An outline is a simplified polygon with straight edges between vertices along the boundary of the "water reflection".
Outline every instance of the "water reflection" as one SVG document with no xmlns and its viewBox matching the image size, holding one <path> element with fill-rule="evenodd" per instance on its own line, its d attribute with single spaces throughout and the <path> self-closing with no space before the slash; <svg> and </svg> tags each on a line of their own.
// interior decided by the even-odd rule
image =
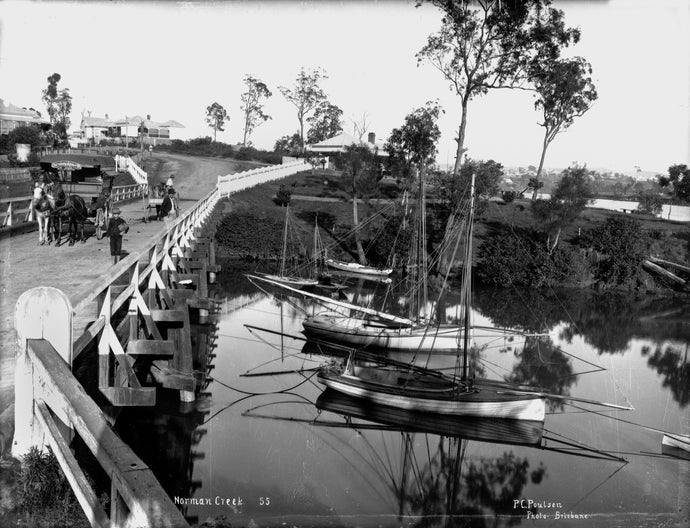
<svg viewBox="0 0 690 528">
<path fill-rule="evenodd" d="M 301 322 L 312 303 L 301 298 L 269 298 L 238 273 L 223 279 L 220 297 L 224 299 L 213 378 L 206 389 L 209 408 L 181 409 L 174 405 L 148 414 L 141 410 L 128 411 L 117 427 L 155 472 L 170 494 L 189 497 L 242 496 L 247 504 L 238 510 L 190 506 L 185 514 L 202 519 L 226 514 L 234 526 L 289 524 L 311 526 L 484 526 L 528 524 L 525 510 L 515 510 L 513 501 L 522 497 L 556 500 L 578 512 L 588 512 L 608 519 L 623 512 L 648 512 L 650 524 L 678 521 L 680 498 L 688 494 L 679 478 L 682 460 L 662 458 L 661 435 L 636 424 L 678 432 L 687 418 L 689 333 L 679 301 L 597 302 L 588 292 L 546 299 L 534 293 L 477 292 L 474 308 L 481 323 L 548 333 L 514 339 L 477 337 L 471 358 L 488 376 L 542 388 L 552 393 L 622 403 L 629 395 L 636 408 L 635 412 L 591 414 L 564 403 L 552 407 L 542 430 L 497 429 L 489 422 L 445 421 L 439 417 L 395 415 L 340 395 L 329 396 L 316 381 L 313 369 L 331 358 L 342 359 L 348 349 L 304 340 Z M 409 303 L 393 286 L 351 283 L 362 302 L 386 303 L 390 310 L 403 314 Z M 433 368 L 455 368 L 454 354 L 414 358 Z M 452 319 L 457 301 L 451 293 L 443 301 L 445 319 Z M 272 508 L 260 507 L 258 499 L 269 494 Z M 524 308 L 527 295 L 536 313 Z M 624 472 L 621 460 L 605 453 L 628 459 Z M 594 459 L 572 456 L 573 450 Z M 596 317 L 584 313 L 590 304 Z M 600 363 L 608 369 L 592 373 Z M 392 359 L 408 360 L 404 356 L 391 354 Z M 614 421 L 619 416 L 630 423 Z"/>
<path fill-rule="evenodd" d="M 689 346 L 686 342 L 684 348 L 669 345 L 664 350 L 659 345 L 652 354 L 650 347 L 646 346 L 642 348 L 642 355 L 648 358 L 647 362 L 650 367 L 654 368 L 663 379 L 662 384 L 665 387 L 669 387 L 675 400 L 680 404 L 681 408 L 685 408 L 690 402 L 690 363 L 688 360 L 688 350 Z"/>
<path fill-rule="evenodd" d="M 203 425 L 208 414 L 203 401 L 188 408 L 181 407 L 174 391 L 158 390 L 156 408 L 127 408 L 119 417 L 116 426 L 116 432 L 129 446 L 136 446 L 137 453 L 152 470 L 168 495 L 172 497 L 192 497 L 203 484 L 194 478 L 195 463 L 206 456 L 200 449 L 200 442 L 207 433 L 207 429 Z M 190 522 L 197 522 L 197 517 L 187 515 L 187 507 L 183 506 L 181 511 Z"/>
<path fill-rule="evenodd" d="M 527 457 L 518 455 L 511 450 L 502 451 L 499 455 L 473 458 L 467 454 L 467 442 L 492 443 L 501 448 L 505 446 L 540 446 L 544 425 L 538 422 L 473 418 L 454 418 L 417 413 L 370 404 L 327 389 L 317 399 L 315 405 L 320 412 L 312 421 L 304 420 L 318 428 L 344 427 L 355 431 L 360 438 L 358 445 L 369 453 L 358 452 L 359 457 L 367 456 L 374 464 L 381 483 L 371 482 L 378 490 L 387 489 L 392 503 L 396 505 L 397 521 L 407 521 L 412 526 L 494 526 L 498 515 L 509 515 L 508 525 L 520 524 L 527 511 L 516 511 L 512 498 L 521 496 L 528 481 L 539 483 L 547 469 L 540 464 L 530 472 L 530 463 Z M 265 414 L 270 405 L 254 407 L 243 414 L 247 417 L 294 421 L 294 417 Z M 376 442 L 381 432 L 385 432 L 390 441 L 383 445 Z M 360 461 L 353 458 L 352 465 L 356 466 Z M 533 506 L 529 510 L 536 513 L 537 508 Z"/>
<path fill-rule="evenodd" d="M 566 324 L 561 337 L 570 342 L 575 336 L 581 336 L 600 353 L 623 353 L 629 349 L 630 341 L 635 338 L 647 338 L 655 340 L 677 339 L 690 343 L 690 323 L 686 316 L 690 309 L 690 301 L 677 298 L 636 297 L 631 294 L 600 294 L 590 291 L 569 291 L 497 290 L 480 289 L 475 293 L 473 307 L 493 321 L 495 325 L 534 331 L 540 331 L 552 329 L 561 323 Z"/>
<path fill-rule="evenodd" d="M 377 405 L 326 388 L 318 397 L 314 405 L 319 413 L 311 418 L 300 418 L 311 405 L 294 397 L 284 401 L 256 404 L 242 414 L 244 418 L 307 424 L 316 429 L 350 430 L 356 434 L 356 456 L 349 461 L 356 472 L 365 459 L 379 482 L 367 481 L 368 485 L 380 492 L 385 489 L 390 495 L 380 499 L 394 505 L 398 522 L 413 526 L 495 526 L 499 519 L 501 525 L 519 525 L 529 513 L 536 514 L 540 509 L 535 503 L 516 509 L 515 498 L 524 496 L 527 485 L 539 485 L 548 473 L 544 461 L 531 462 L 528 449 L 551 450 L 571 456 L 583 456 L 620 463 L 624 461 L 614 456 L 579 444 L 565 443 L 566 450 L 553 447 L 563 443 L 552 435 L 545 435 L 544 423 L 536 422 L 482 418 L 453 417 L 429 413 L 421 413 Z M 491 454 L 475 454 L 474 447 L 492 444 Z M 298 413 L 294 405 L 301 402 Z"/>
<path fill-rule="evenodd" d="M 506 381 L 536 387 L 551 394 L 566 396 L 570 394 L 569 388 L 576 380 L 573 374 L 573 366 L 570 358 L 557 346 L 553 342 L 549 336 L 543 337 L 527 336 L 525 340 L 525 344 L 519 355 L 519 361 L 513 368 L 512 372 L 506 377 Z M 551 412 L 563 410 L 563 400 L 550 400 L 549 403 Z"/>
</svg>

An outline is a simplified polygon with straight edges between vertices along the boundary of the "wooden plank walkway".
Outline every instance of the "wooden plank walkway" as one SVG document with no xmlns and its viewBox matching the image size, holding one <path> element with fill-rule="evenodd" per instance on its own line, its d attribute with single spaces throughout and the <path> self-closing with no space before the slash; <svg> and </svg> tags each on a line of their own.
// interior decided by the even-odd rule
<svg viewBox="0 0 690 528">
<path fill-rule="evenodd" d="M 13 436 L 14 369 L 17 346 L 17 339 L 14 327 L 14 311 L 17 300 L 24 291 L 36 286 L 52 286 L 64 291 L 72 302 L 92 282 L 112 266 L 108 239 L 97 240 L 94 234 L 84 243 L 77 243 L 73 246 L 64 245 L 60 247 L 38 245 L 38 232 L 34 231 L 0 240 L 0 337 L 2 345 L 0 349 L 0 446 L 3 450 L 2 456 L 10 451 L 9 439 Z M 216 186 L 217 176 L 235 172 L 233 162 L 205 158 L 193 159 L 176 156 L 165 156 L 172 165 L 176 176 L 175 183 L 182 199 L 180 206 L 183 213 Z M 130 225 L 129 233 L 123 238 L 123 250 L 131 253 L 141 251 L 152 236 L 166 228 L 163 221 L 143 222 L 145 214 L 141 200 L 126 204 L 119 204 L 123 217 Z M 74 336 L 79 336 L 86 324 L 97 316 L 95 303 L 93 309 L 82 314 L 74 322 Z M 86 233 L 93 233 L 95 227 L 86 225 Z"/>
</svg>

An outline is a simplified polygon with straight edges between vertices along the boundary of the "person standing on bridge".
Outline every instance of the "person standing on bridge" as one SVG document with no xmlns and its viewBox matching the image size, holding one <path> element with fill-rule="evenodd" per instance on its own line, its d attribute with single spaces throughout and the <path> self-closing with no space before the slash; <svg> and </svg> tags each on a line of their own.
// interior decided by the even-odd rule
<svg viewBox="0 0 690 528">
<path fill-rule="evenodd" d="M 115 264 L 121 259 L 122 245 L 122 238 L 124 234 L 128 232 L 129 228 L 128 224 L 120 217 L 120 210 L 116 206 L 111 212 L 112 216 L 108 224 L 107 233 L 110 239 L 110 245 L 111 255 L 113 258 L 113 264 Z"/>
</svg>

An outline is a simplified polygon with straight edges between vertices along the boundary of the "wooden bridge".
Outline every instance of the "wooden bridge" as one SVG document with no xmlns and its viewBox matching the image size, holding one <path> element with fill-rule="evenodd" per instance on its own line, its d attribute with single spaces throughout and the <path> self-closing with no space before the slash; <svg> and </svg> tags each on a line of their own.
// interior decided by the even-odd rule
<svg viewBox="0 0 690 528">
<path fill-rule="evenodd" d="M 34 236 L 25 235 L 0 241 L 4 293 L 1 305 L 3 343 L 12 343 L 0 356 L 0 380 L 13 371 L 14 384 L 0 386 L 0 411 L 6 411 L 14 398 L 14 428 L 12 455 L 19 458 L 33 446 L 51 446 L 92 526 L 187 526 L 185 519 L 161 487 L 152 472 L 110 428 L 112 411 L 127 406 L 155 406 L 156 387 L 142 385 L 141 380 L 152 377 L 157 385 L 179 391 L 181 402 L 192 402 L 207 385 L 213 357 L 216 301 L 208 297 L 218 269 L 215 259 L 214 231 L 223 211 L 223 196 L 311 168 L 308 164 L 300 162 L 217 177 L 212 188 L 179 218 L 171 223 L 135 224 L 131 217 L 139 213 L 137 204 L 123 205 L 123 216 L 130 217 L 130 255 L 114 266 L 103 265 L 104 272 L 84 279 L 110 257 L 92 240 L 78 247 L 54 249 L 36 245 Z M 105 511 L 68 445 L 76 434 L 86 445 L 110 479 L 110 512 Z M 89 385 L 97 386 L 95 394 L 89 393 L 72 372 L 73 363 L 86 353 L 98 354 L 98 366 Z M 71 253 L 55 262 L 36 255 L 46 251 Z M 204 326 L 208 328 L 192 341 L 192 328 Z M 196 187 L 211 186 L 195 181 Z"/>
</svg>

